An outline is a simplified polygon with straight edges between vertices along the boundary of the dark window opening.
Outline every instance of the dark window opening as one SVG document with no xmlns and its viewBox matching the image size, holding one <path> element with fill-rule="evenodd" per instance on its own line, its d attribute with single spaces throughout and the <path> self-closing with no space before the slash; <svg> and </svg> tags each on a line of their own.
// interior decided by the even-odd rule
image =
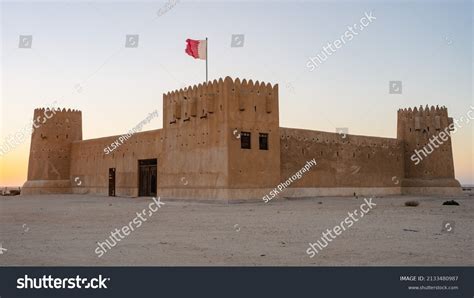
<svg viewBox="0 0 474 298">
<path fill-rule="evenodd" d="M 241 142 L 241 149 L 251 149 L 251 133 L 249 132 L 241 132 L 241 138 L 240 136 Z"/>
<path fill-rule="evenodd" d="M 115 189 L 116 169 L 114 168 L 109 168 L 109 196 L 115 196 Z"/>
<path fill-rule="evenodd" d="M 266 133 L 260 133 L 259 136 L 259 149 L 262 150 L 268 150 L 268 134 Z"/>
</svg>

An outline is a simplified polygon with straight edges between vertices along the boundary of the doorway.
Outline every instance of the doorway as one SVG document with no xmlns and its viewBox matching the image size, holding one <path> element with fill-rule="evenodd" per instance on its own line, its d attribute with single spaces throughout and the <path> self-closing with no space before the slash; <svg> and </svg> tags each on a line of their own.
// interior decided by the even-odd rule
<svg viewBox="0 0 474 298">
<path fill-rule="evenodd" d="M 156 196 L 157 192 L 157 159 L 149 159 L 145 160 L 138 160 L 139 166 L 139 196 Z"/>
<path fill-rule="evenodd" d="M 114 168 L 109 168 L 109 196 L 115 196 L 115 178 L 116 169 Z"/>
</svg>

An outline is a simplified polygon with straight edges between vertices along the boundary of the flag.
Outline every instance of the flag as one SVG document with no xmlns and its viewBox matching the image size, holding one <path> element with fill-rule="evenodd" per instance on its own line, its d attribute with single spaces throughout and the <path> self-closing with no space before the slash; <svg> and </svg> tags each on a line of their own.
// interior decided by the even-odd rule
<svg viewBox="0 0 474 298">
<path fill-rule="evenodd" d="M 187 54 L 197 59 L 207 60 L 207 41 L 205 40 L 197 40 L 187 39 L 186 41 L 187 45 L 185 51 Z"/>
</svg>

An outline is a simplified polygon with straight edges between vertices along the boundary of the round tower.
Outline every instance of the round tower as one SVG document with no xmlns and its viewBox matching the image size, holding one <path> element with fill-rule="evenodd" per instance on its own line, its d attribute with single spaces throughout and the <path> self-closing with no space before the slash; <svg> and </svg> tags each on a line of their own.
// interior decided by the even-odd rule
<svg viewBox="0 0 474 298">
<path fill-rule="evenodd" d="M 33 124 L 28 169 L 28 179 L 23 187 L 22 194 L 63 193 L 67 193 L 71 192 L 70 172 L 71 156 L 71 144 L 75 141 L 82 140 L 82 115 L 81 111 L 61 109 L 55 109 L 42 108 L 34 110 Z"/>
<path fill-rule="evenodd" d="M 460 191 L 460 184 L 455 178 L 452 146 L 451 139 L 451 133 L 453 126 L 453 119 L 448 116 L 447 107 L 432 106 L 423 108 L 421 105 L 419 108 L 398 110 L 397 139 L 403 140 L 404 146 L 405 174 L 405 178 L 402 182 L 402 187 L 406 187 L 406 192 L 418 188 L 417 192 L 425 193 L 434 187 L 438 188 L 443 187 L 442 194 L 444 192 L 451 193 Z M 438 189 L 434 193 L 440 193 Z"/>
</svg>

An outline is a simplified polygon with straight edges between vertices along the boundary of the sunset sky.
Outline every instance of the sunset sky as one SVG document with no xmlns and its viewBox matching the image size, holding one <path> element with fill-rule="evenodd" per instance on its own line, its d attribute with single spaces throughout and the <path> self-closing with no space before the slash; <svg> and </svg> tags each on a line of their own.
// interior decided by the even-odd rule
<svg viewBox="0 0 474 298">
<path fill-rule="evenodd" d="M 191 58 L 184 53 L 186 38 L 209 39 L 209 77 L 213 79 L 227 76 L 258 80 L 280 85 L 280 126 L 335 132 L 336 127 L 347 127 L 350 134 L 396 137 L 397 112 L 399 108 L 429 105 L 445 105 L 453 118 L 463 117 L 474 103 L 472 95 L 473 5 L 471 1 L 391 1 L 299 2 L 213 1 L 207 2 L 179 1 L 166 12 L 165 5 L 176 1 L 139 3 L 107 1 L 91 3 L 79 1 L 57 2 L 1 2 L 1 60 L 0 141 L 31 123 L 34 108 L 46 106 L 56 100 L 61 107 L 81 109 L 83 113 L 83 138 L 87 139 L 124 133 L 141 121 L 153 110 L 158 109 L 160 115 L 145 126 L 144 130 L 162 128 L 162 93 L 205 81 L 205 62 Z M 452 135 L 456 177 L 462 184 L 473 184 L 474 120 Z M 20 186 L 26 181 L 30 138 L 0 159 L 0 186 Z M 333 42 L 346 32 L 348 26 L 358 23 L 366 12 L 371 12 L 376 19 L 340 48 L 315 70 L 310 72 L 306 65 L 309 57 L 316 56 L 328 42 Z M 125 48 L 126 34 L 139 34 L 138 48 Z M 19 48 L 19 35 L 32 35 L 32 49 Z M 231 34 L 245 34 L 243 47 L 231 47 Z M 402 94 L 389 94 L 389 81 L 402 81 Z M 160 8 L 164 15 L 156 15 Z"/>
</svg>

